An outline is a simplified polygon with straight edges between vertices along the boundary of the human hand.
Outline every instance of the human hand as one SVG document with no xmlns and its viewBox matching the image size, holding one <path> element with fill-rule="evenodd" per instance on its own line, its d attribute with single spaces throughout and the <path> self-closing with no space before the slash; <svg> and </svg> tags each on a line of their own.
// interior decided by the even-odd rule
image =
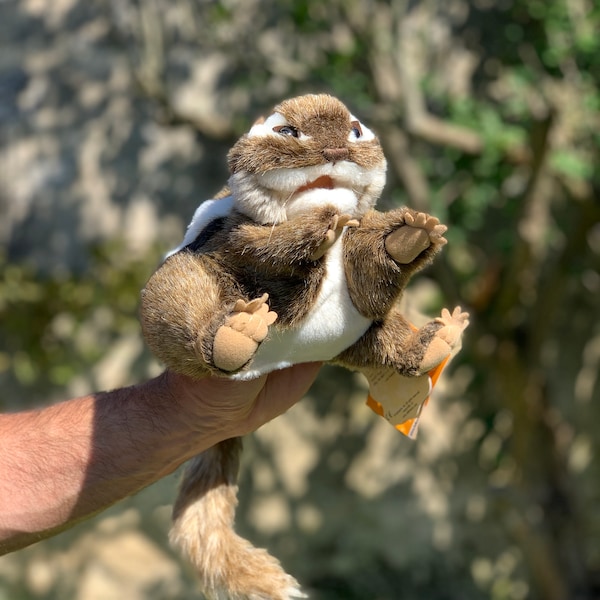
<svg viewBox="0 0 600 600">
<path fill-rule="evenodd" d="M 209 420 L 221 439 L 246 435 L 283 413 L 304 396 L 314 381 L 322 363 L 306 363 L 275 371 L 256 379 L 245 381 L 239 381 L 218 377 L 209 377 L 198 380 L 169 371 L 164 374 L 169 390 L 180 411 L 180 416 L 190 424 L 196 423 L 199 430 L 205 431 Z"/>
</svg>

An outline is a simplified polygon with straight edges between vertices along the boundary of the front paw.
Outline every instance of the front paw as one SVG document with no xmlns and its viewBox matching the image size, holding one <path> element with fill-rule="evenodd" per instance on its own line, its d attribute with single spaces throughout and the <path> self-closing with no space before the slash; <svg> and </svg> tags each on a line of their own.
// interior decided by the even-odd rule
<svg viewBox="0 0 600 600">
<path fill-rule="evenodd" d="M 320 259 L 339 237 L 345 227 L 359 227 L 359 221 L 350 215 L 346 214 L 341 215 L 335 214 L 331 219 L 323 239 L 319 245 L 310 256 L 310 260 L 314 261 Z"/>
<path fill-rule="evenodd" d="M 401 264 L 409 264 L 421 253 L 432 245 L 440 247 L 446 244 L 447 240 L 442 235 L 448 230 L 437 218 L 422 212 L 412 211 L 404 214 L 404 224 L 395 231 L 388 235 L 385 241 L 385 248 L 389 255 L 397 262 Z"/>
</svg>

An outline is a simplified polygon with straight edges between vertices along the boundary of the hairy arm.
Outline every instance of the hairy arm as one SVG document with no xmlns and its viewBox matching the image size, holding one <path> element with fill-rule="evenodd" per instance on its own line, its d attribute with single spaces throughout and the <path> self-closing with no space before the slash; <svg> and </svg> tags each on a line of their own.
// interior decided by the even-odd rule
<svg viewBox="0 0 600 600">
<path fill-rule="evenodd" d="M 249 382 L 240 382 L 211 378 L 198 381 L 168 372 L 143 384 L 66 401 L 40 410 L 0 415 L 0 554 L 8 553 L 60 532 L 133 494 L 170 473 L 191 457 L 225 439 L 246 434 L 283 412 L 302 397 L 316 376 L 319 365 L 311 364 L 283 370 Z"/>
</svg>

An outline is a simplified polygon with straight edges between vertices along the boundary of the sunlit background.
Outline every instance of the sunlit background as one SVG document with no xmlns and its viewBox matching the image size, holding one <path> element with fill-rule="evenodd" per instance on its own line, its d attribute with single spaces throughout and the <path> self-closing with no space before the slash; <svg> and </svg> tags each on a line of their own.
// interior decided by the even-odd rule
<svg viewBox="0 0 600 600">
<path fill-rule="evenodd" d="M 379 206 L 384 209 L 404 204 L 433 213 L 449 225 L 448 246 L 432 268 L 414 279 L 410 299 L 426 314 L 459 303 L 473 314 L 462 352 L 448 369 L 425 413 L 417 442 L 409 441 L 367 408 L 364 381 L 340 368 L 327 367 L 303 403 L 246 441 L 238 530 L 279 556 L 316 600 L 507 599 L 580 600 L 600 598 L 600 467 L 599 462 L 600 266 L 600 12 L 594 0 L 447 0 L 441 1 L 323 0 L 1 0 L 0 11 L 0 410 L 17 410 L 143 380 L 161 371 L 142 343 L 137 316 L 139 292 L 166 250 L 178 244 L 196 206 L 226 183 L 226 151 L 255 118 L 286 97 L 310 91 L 333 92 L 380 136 L 389 164 L 388 183 Z M 197 598 L 192 572 L 167 545 L 169 514 L 178 479 L 178 473 L 59 537 L 0 559 L 0 600 L 177 600 Z"/>
</svg>

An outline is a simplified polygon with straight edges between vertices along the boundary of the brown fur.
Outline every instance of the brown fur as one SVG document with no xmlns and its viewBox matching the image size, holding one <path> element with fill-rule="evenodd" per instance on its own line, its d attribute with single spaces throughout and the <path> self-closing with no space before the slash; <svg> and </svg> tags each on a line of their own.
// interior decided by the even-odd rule
<svg viewBox="0 0 600 600">
<path fill-rule="evenodd" d="M 277 320 L 271 327 L 280 331 L 301 326 L 316 298 L 326 274 L 325 255 L 333 240 L 342 235 L 345 276 L 351 300 L 358 311 L 374 322 L 367 333 L 331 361 L 354 368 L 386 366 L 410 376 L 423 373 L 425 356 L 430 362 L 453 341 L 441 334 L 448 324 L 437 318 L 415 332 L 396 307 L 399 296 L 413 274 L 427 265 L 445 242 L 441 234 L 446 230 L 437 220 L 405 208 L 383 213 L 371 209 L 381 188 L 385 160 L 377 139 L 357 143 L 347 141 L 353 125 L 348 110 L 337 100 L 328 96 L 308 96 L 285 101 L 274 109 L 307 138 L 272 135 L 257 137 L 243 136 L 229 152 L 230 179 L 237 210 L 209 224 L 188 247 L 168 258 L 152 277 L 143 291 L 141 317 L 144 335 L 151 349 L 170 368 L 194 377 L 225 373 L 214 361 L 214 343 L 218 332 L 236 335 L 230 325 L 239 314 L 239 307 L 269 293 L 268 309 L 277 313 Z M 209 598 L 242 600 L 259 599 L 285 600 L 298 595 L 298 585 L 264 550 L 257 550 L 233 532 L 239 442 L 231 439 L 196 457 L 187 469 L 175 507 L 172 539 L 197 567 L 205 593 Z M 291 218 L 285 211 L 290 194 L 264 188 L 261 175 L 277 169 L 296 169 L 320 165 L 337 160 L 347 160 L 361 167 L 365 173 L 379 172 L 362 190 L 355 190 L 359 200 L 355 213 L 341 219 L 324 195 L 324 206 Z M 392 248 L 402 247 L 402 240 L 411 240 L 409 262 Z"/>
<path fill-rule="evenodd" d="M 197 243 L 170 257 L 148 282 L 142 294 L 141 317 L 143 332 L 147 342 L 158 358 L 170 367 L 187 375 L 201 377 L 212 371 L 217 374 L 225 374 L 215 366 L 212 356 L 212 343 L 217 330 L 224 322 L 239 298 L 249 301 L 267 292 L 271 298 L 270 307 L 278 314 L 278 327 L 290 327 L 298 324 L 308 311 L 318 292 L 324 269 L 323 262 L 310 261 L 310 256 L 321 244 L 335 214 L 334 210 L 326 207 L 316 214 L 308 215 L 300 222 L 288 221 L 273 227 L 265 225 L 257 225 L 237 212 L 224 220 L 217 231 L 201 243 Z"/>
<path fill-rule="evenodd" d="M 229 167 L 231 172 L 263 173 L 281 166 L 288 168 L 300 168 L 321 164 L 323 160 L 323 149 L 347 148 L 350 161 L 354 162 L 367 169 L 373 168 L 382 161 L 383 156 L 379 142 L 375 140 L 363 143 L 359 146 L 348 146 L 347 137 L 350 129 L 349 114 L 345 106 L 336 99 L 325 95 L 316 95 L 289 99 L 277 106 L 274 111 L 282 114 L 290 124 L 311 138 L 307 144 L 294 139 L 271 137 L 258 147 L 254 139 L 244 136 L 233 146 L 228 155 Z"/>
<path fill-rule="evenodd" d="M 181 548 L 191 560 L 199 575 L 204 589 L 210 598 L 221 600 L 243 600 L 248 598 L 247 589 L 253 589 L 253 598 L 277 598 L 278 589 L 292 590 L 298 586 L 294 579 L 283 571 L 278 561 L 263 550 L 253 547 L 249 542 L 235 534 L 233 528 L 237 494 L 236 482 L 241 444 L 238 438 L 221 443 L 192 460 L 188 467 L 173 511 L 174 525 L 170 534 L 171 542 Z"/>
</svg>

